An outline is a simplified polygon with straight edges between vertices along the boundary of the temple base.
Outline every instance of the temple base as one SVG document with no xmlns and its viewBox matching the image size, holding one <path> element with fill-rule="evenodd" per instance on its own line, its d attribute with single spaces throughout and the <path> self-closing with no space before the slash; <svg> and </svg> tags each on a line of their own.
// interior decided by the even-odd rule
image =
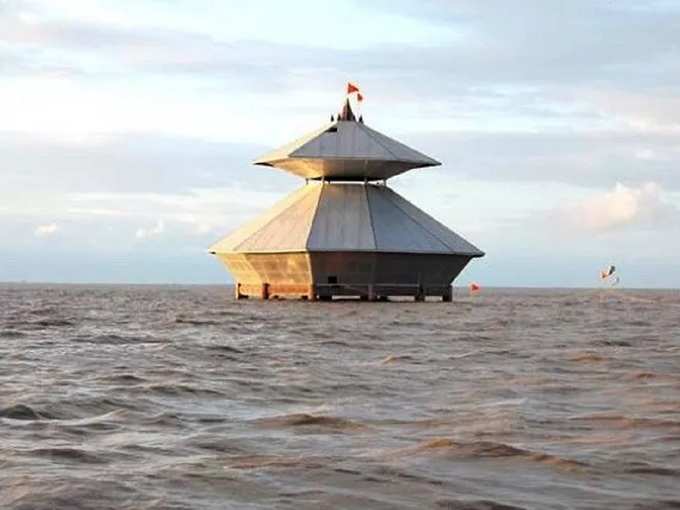
<svg viewBox="0 0 680 510">
<path fill-rule="evenodd" d="M 254 298 L 266 300 L 273 299 L 301 299 L 311 301 L 328 301 L 338 298 L 354 298 L 369 302 L 384 301 L 390 298 L 409 297 L 418 302 L 423 302 L 435 297 L 449 303 L 452 299 L 451 284 L 473 257 L 466 255 L 458 255 L 358 252 L 294 252 L 290 253 L 232 253 L 218 256 L 232 272 L 236 281 L 234 293 L 236 299 Z"/>
<path fill-rule="evenodd" d="M 252 298 L 265 300 L 274 299 L 299 299 L 311 301 L 330 301 L 336 297 L 357 299 L 370 302 L 385 301 L 393 297 L 413 297 L 415 302 L 424 302 L 429 297 L 437 297 L 446 302 L 452 302 L 452 286 L 426 286 L 411 284 L 316 284 L 309 285 L 301 284 L 245 284 L 237 282 L 234 287 L 234 295 L 237 300 Z"/>
</svg>

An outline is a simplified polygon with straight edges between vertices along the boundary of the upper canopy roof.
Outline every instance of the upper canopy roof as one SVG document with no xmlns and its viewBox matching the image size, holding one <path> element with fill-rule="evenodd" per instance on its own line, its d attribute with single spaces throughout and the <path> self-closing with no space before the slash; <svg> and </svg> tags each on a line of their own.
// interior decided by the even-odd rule
<svg viewBox="0 0 680 510">
<path fill-rule="evenodd" d="M 357 122 L 347 100 L 342 113 L 338 119 L 282 147 L 269 152 L 254 161 L 258 165 L 277 167 L 307 179 L 318 179 L 346 181 L 383 180 L 415 168 L 441 165 L 441 163 L 411 148 L 364 125 L 362 119 Z"/>
</svg>

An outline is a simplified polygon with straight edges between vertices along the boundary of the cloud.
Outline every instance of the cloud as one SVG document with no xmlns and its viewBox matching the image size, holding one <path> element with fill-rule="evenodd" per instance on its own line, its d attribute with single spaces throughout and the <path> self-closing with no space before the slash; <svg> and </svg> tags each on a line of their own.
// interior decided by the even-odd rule
<svg viewBox="0 0 680 510">
<path fill-rule="evenodd" d="M 443 162 L 443 166 L 427 173 L 438 172 L 441 179 L 446 176 L 500 182 L 552 182 L 594 188 L 610 187 L 612 182 L 624 182 L 636 186 L 649 182 L 656 182 L 665 190 L 680 190 L 680 146 L 677 136 L 653 134 L 556 132 L 547 130 L 533 133 L 504 132 L 494 133 L 447 132 L 410 134 L 402 140 Z"/>
<path fill-rule="evenodd" d="M 163 220 L 159 219 L 154 227 L 148 228 L 140 228 L 136 231 L 135 236 L 138 239 L 146 239 L 152 237 L 157 237 L 165 232 L 165 224 Z"/>
<path fill-rule="evenodd" d="M 611 2 L 530 3 L 470 2 L 419 2 L 417 9 L 409 2 L 384 2 L 354 7 L 359 14 L 354 22 L 370 26 L 386 14 L 398 16 L 402 25 L 416 20 L 424 33 L 452 32 L 458 37 L 439 39 L 437 45 L 425 49 L 411 40 L 390 40 L 390 44 L 366 44 L 360 48 L 323 47 L 338 38 L 298 38 L 297 31 L 253 30 L 234 39 L 228 32 L 220 37 L 201 31 L 196 23 L 187 28 L 160 29 L 147 23 L 120 24 L 78 19 L 66 16 L 27 22 L 17 15 L 0 20 L 0 41 L 33 49 L 38 46 L 56 48 L 64 52 L 96 56 L 95 62 L 85 59 L 82 70 L 110 75 L 111 71 L 127 75 L 131 70 L 161 75 L 174 74 L 221 78 L 221 85 L 248 86 L 258 90 L 289 91 L 299 86 L 299 80 L 326 84 L 343 76 L 355 76 L 373 83 L 389 81 L 394 91 L 422 97 L 424 92 L 445 97 L 460 87 L 496 86 L 500 83 L 547 85 L 588 83 L 594 80 L 632 87 L 655 85 L 671 86 L 679 83 L 677 38 L 678 10 L 650 3 L 644 8 Z M 276 20 L 279 25 L 294 20 L 299 22 L 299 14 L 292 8 L 281 13 L 291 19 Z M 400 25 L 382 36 L 387 39 L 389 32 L 409 32 Z M 272 4 L 266 8 L 275 16 L 279 6 Z M 339 10 L 352 3 L 337 2 Z M 376 30 L 374 41 L 380 41 L 380 30 Z M 41 55 L 47 63 L 54 57 Z M 634 72 L 641 65 L 645 73 Z"/>
<path fill-rule="evenodd" d="M 653 228 L 661 226 L 678 217 L 680 211 L 673 205 L 665 200 L 662 188 L 657 183 L 649 182 L 637 187 L 630 187 L 620 183 L 616 184 L 612 190 L 591 196 L 580 202 L 564 207 L 557 212 L 562 224 L 572 229 L 601 232 L 635 226 L 646 228 Z"/>
<path fill-rule="evenodd" d="M 37 237 L 49 237 L 55 234 L 60 228 L 56 223 L 46 224 L 37 226 L 34 231 L 34 235 Z"/>
<path fill-rule="evenodd" d="M 0 164 L 3 176 L 3 189 L 12 193 L 28 189 L 53 192 L 123 192 L 185 193 L 194 188 L 216 188 L 242 183 L 262 189 L 279 189 L 291 180 L 283 172 L 251 167 L 251 161 L 267 149 L 267 145 L 238 144 L 225 142 L 219 143 L 197 138 L 154 134 L 122 133 L 110 135 L 92 134 L 81 141 L 60 141 L 37 135 L 0 132 Z"/>
<path fill-rule="evenodd" d="M 677 30 L 680 6 L 667 1 L 607 2 L 545 0 L 541 2 L 406 0 L 337 0 L 331 7 L 291 8 L 274 1 L 244 8 L 235 2 L 125 2 L 125 8 L 90 0 L 0 1 L 0 109 L 4 114 L 0 120 L 0 231 L 10 232 L 0 249 L 28 252 L 52 234 L 51 247 L 61 249 L 76 271 L 86 261 L 94 265 L 128 252 L 149 260 L 188 249 L 203 253 L 209 243 L 274 202 L 301 182 L 280 171 L 252 167 L 249 162 L 260 153 L 324 122 L 338 105 L 344 80 L 356 80 L 366 92 L 365 119 L 375 128 L 443 161 L 443 167 L 412 172 L 389 183 L 489 251 L 480 268 L 492 261 L 494 249 L 505 257 L 528 249 L 551 261 L 567 229 L 583 239 L 560 255 L 567 259 L 587 248 L 595 259 L 618 248 L 616 260 L 642 246 L 652 256 L 678 216 L 679 171 L 680 59 Z M 348 23 L 354 27 L 353 38 L 326 37 Z"/>
<path fill-rule="evenodd" d="M 285 195 L 285 190 L 281 189 L 271 192 L 231 186 L 233 187 L 194 189 L 187 193 L 93 193 L 73 194 L 68 197 L 68 212 L 80 218 L 99 218 L 120 224 L 124 221 L 148 220 L 161 216 L 163 220 L 163 228 L 166 233 L 168 225 L 172 226 L 171 232 L 185 236 L 211 234 L 212 236 L 225 234 L 241 223 L 247 221 L 271 206 Z M 148 229 L 142 229 L 141 237 L 148 237 Z M 290 190 L 301 185 L 299 182 L 293 181 L 294 185 Z"/>
<path fill-rule="evenodd" d="M 599 91 L 595 90 L 586 93 L 593 105 L 601 110 L 605 115 L 617 117 L 638 131 L 643 132 L 653 132 L 674 134 L 676 138 L 680 133 L 680 97 L 675 90 L 667 90 L 659 89 L 655 94 L 646 93 L 610 90 Z"/>
</svg>

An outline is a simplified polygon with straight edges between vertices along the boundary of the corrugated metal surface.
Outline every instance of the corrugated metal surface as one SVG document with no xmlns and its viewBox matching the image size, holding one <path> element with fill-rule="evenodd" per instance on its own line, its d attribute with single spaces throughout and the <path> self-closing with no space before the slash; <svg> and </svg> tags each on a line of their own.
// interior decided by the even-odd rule
<svg viewBox="0 0 680 510">
<path fill-rule="evenodd" d="M 244 251 L 244 243 L 250 238 L 257 234 L 257 244 L 267 250 L 274 250 L 277 244 L 272 240 L 262 239 L 258 232 L 264 228 L 270 233 L 275 225 L 281 227 L 282 221 L 289 225 L 297 235 L 290 238 L 297 237 L 297 246 L 289 242 L 291 249 L 305 249 L 309 228 L 314 212 L 314 208 L 309 209 L 309 204 L 317 201 L 321 187 L 321 183 L 311 183 L 302 187 L 285 198 L 264 213 L 235 231 L 209 248 L 209 252 L 220 253 L 226 253 L 240 250 Z M 307 208 L 308 223 L 305 223 L 305 219 L 297 216 Z M 304 207 L 292 209 L 293 205 L 304 200 Z M 284 236 L 290 233 L 285 228 Z M 303 231 L 306 224 L 307 230 Z M 272 225 L 273 220 L 277 222 Z"/>
<path fill-rule="evenodd" d="M 390 200 L 424 228 L 449 247 L 452 251 L 462 254 L 468 254 L 472 256 L 481 256 L 485 254 L 476 247 L 423 211 L 410 202 L 406 200 L 398 194 L 388 188 L 384 188 L 390 195 Z"/>
<path fill-rule="evenodd" d="M 385 179 L 414 168 L 439 165 L 437 161 L 360 123 L 352 121 L 336 121 L 266 154 L 256 160 L 255 164 L 274 166 L 307 178 L 348 179 Z"/>
<path fill-rule="evenodd" d="M 292 152 L 324 132 L 336 124 L 335 122 L 324 125 L 278 148 L 272 150 L 262 155 L 253 162 L 255 164 L 267 164 L 276 161 L 287 159 Z"/>
<path fill-rule="evenodd" d="M 305 186 L 252 222 L 211 247 L 211 251 L 218 253 L 241 252 L 260 253 L 290 251 L 371 251 L 407 253 L 458 254 L 473 256 L 483 255 L 481 251 L 385 186 L 341 183 L 327 184 L 312 183 Z"/>
<path fill-rule="evenodd" d="M 363 124 L 350 121 L 336 123 L 336 131 L 332 132 L 326 131 L 318 135 L 290 153 L 290 157 L 295 158 L 299 157 L 306 158 L 354 158 L 390 161 L 398 159 L 387 148 L 368 133 Z"/>
<path fill-rule="evenodd" d="M 307 190 L 295 203 L 273 218 L 259 229 L 254 232 L 246 239 L 236 247 L 236 251 L 249 252 L 305 250 L 310 231 L 319 200 L 319 196 L 322 186 L 313 184 L 306 186 Z"/>
<path fill-rule="evenodd" d="M 447 253 L 451 252 L 450 248 L 439 240 L 395 204 L 392 199 L 393 192 L 384 187 L 376 186 L 368 186 L 367 191 L 377 249 L 382 251 L 418 253 Z"/>
<path fill-rule="evenodd" d="M 426 164 L 429 166 L 436 166 L 441 164 L 432 158 L 393 139 L 363 124 L 359 124 L 360 129 L 377 143 L 384 147 L 392 156 L 392 160 L 413 161 Z"/>
<path fill-rule="evenodd" d="M 350 250 L 375 250 L 375 244 L 365 187 L 361 185 L 349 185 L 327 184 L 323 189 L 307 246 L 308 250 L 333 250 L 337 251 Z"/>
</svg>

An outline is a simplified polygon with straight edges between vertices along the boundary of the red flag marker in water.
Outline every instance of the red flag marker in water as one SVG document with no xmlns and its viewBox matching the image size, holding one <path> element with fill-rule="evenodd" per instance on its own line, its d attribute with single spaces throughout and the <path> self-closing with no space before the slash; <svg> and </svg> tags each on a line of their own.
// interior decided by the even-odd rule
<svg viewBox="0 0 680 510">
<path fill-rule="evenodd" d="M 471 294 L 479 292 L 481 290 L 481 286 L 477 283 L 475 282 L 471 282 L 468 287 Z"/>
</svg>

